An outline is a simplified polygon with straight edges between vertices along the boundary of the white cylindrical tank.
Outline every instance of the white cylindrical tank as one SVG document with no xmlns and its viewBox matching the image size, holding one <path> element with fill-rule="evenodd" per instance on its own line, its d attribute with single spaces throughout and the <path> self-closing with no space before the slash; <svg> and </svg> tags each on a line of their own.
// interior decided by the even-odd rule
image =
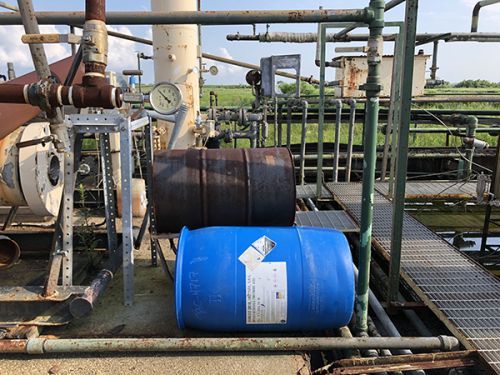
<svg viewBox="0 0 500 375">
<path fill-rule="evenodd" d="M 153 25 L 154 66 L 156 83 L 164 81 L 177 84 L 181 88 L 185 102 L 189 107 L 189 111 L 175 146 L 178 150 L 193 147 L 195 143 L 195 136 L 193 132 L 195 121 L 199 113 L 200 103 L 199 99 L 200 93 L 200 84 L 199 60 L 201 52 L 197 25 Z M 197 0 L 151 0 L 152 11 L 164 12 L 187 11 L 197 11 Z M 166 126 L 167 134 L 164 143 L 168 142 L 172 128 L 171 124 Z"/>
</svg>

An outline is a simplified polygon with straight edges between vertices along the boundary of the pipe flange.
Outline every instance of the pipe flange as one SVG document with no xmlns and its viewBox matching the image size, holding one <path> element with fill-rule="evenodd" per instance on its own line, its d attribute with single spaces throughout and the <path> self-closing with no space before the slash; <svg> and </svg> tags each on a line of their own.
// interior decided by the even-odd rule
<svg viewBox="0 0 500 375">
<path fill-rule="evenodd" d="M 34 214 L 42 216 L 56 216 L 58 213 L 63 191 L 63 175 L 64 167 L 61 155 L 55 148 L 53 143 L 47 143 L 24 147 L 19 150 L 19 171 L 22 191 L 27 204 Z M 21 142 L 42 138 L 51 134 L 50 127 L 48 122 L 42 122 L 29 124 L 24 131 L 21 138 Z"/>
</svg>

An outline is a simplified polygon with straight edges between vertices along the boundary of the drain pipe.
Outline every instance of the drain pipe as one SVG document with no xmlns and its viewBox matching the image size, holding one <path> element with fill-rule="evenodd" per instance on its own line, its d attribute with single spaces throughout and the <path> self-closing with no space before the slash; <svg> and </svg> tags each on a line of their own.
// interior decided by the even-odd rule
<svg viewBox="0 0 500 375">
<path fill-rule="evenodd" d="M 370 270 L 373 210 L 374 188 L 375 179 L 377 138 L 379 107 L 379 99 L 381 88 L 381 59 L 383 52 L 383 43 L 382 34 L 384 26 L 384 0 L 371 0 L 369 7 L 374 13 L 374 19 L 369 23 L 370 37 L 368 43 L 368 75 L 366 84 L 361 87 L 366 91 L 367 100 L 366 105 L 363 174 L 360 235 L 359 274 L 357 290 L 356 313 L 356 329 L 358 333 L 367 331 Z"/>
<path fill-rule="evenodd" d="M 337 183 L 338 181 L 339 156 L 340 152 L 340 135 L 341 131 L 342 113 L 342 101 L 337 99 L 332 102 L 335 104 L 336 110 L 335 132 L 334 137 L 334 151 L 333 174 L 333 182 Z"/>
<path fill-rule="evenodd" d="M 346 160 L 346 172 L 345 178 L 346 182 L 351 182 L 352 164 L 353 155 L 354 133 L 354 129 L 356 118 L 356 107 L 357 103 L 355 99 L 349 99 L 350 109 L 349 127 L 348 132 L 348 146 Z"/>
<path fill-rule="evenodd" d="M 286 351 L 319 351 L 351 349 L 386 349 L 391 350 L 405 348 L 415 350 L 435 350 L 452 351 L 459 347 L 459 341 L 454 337 L 444 336 L 426 338 L 416 337 L 356 337 L 352 338 L 336 337 L 298 337 L 264 338 L 260 337 L 248 338 L 134 338 L 64 339 L 35 338 L 24 340 L 0 340 L 0 353 L 24 353 L 36 355 L 50 353 L 71 353 L 156 352 L 238 352 L 261 351 L 267 352 Z"/>
<path fill-rule="evenodd" d="M 479 1 L 475 6 L 473 10 L 472 17 L 471 32 L 474 32 L 473 33 L 478 31 L 479 15 L 481 8 L 498 3 L 500 3 L 500 0 L 486 0 L 482 1 Z"/>
<path fill-rule="evenodd" d="M 19 259 L 21 251 L 19 245 L 15 241 L 8 237 L 0 234 L 0 271 L 5 270 L 14 266 Z"/>
</svg>

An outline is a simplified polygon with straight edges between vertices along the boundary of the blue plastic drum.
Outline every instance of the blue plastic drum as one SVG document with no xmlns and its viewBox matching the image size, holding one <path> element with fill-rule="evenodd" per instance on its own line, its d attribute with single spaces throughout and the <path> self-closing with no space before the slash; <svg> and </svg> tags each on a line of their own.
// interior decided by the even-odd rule
<svg viewBox="0 0 500 375">
<path fill-rule="evenodd" d="M 175 280 L 176 316 L 179 327 L 212 331 L 283 331 L 317 331 L 337 328 L 348 324 L 353 313 L 355 288 L 352 258 L 347 240 L 341 232 L 317 228 L 293 227 L 211 227 L 191 231 L 185 228 L 181 232 L 178 249 Z"/>
</svg>

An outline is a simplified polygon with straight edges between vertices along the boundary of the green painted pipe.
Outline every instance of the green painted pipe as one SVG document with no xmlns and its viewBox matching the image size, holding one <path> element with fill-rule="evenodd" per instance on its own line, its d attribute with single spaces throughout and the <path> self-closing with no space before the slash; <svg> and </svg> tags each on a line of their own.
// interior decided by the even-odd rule
<svg viewBox="0 0 500 375">
<path fill-rule="evenodd" d="M 365 156 L 363 166 L 362 207 L 360 234 L 359 275 L 357 289 L 356 314 L 356 331 L 361 332 L 367 332 L 370 267 L 374 188 L 376 164 L 377 138 L 379 107 L 379 99 L 381 88 L 381 62 L 383 42 L 382 35 L 384 24 L 384 8 L 385 4 L 383 0 L 371 0 L 369 6 L 374 14 L 374 19 L 369 23 L 370 37 L 368 43 L 368 75 L 366 84 L 362 87 L 367 95 L 364 140 L 364 150 Z"/>
</svg>

